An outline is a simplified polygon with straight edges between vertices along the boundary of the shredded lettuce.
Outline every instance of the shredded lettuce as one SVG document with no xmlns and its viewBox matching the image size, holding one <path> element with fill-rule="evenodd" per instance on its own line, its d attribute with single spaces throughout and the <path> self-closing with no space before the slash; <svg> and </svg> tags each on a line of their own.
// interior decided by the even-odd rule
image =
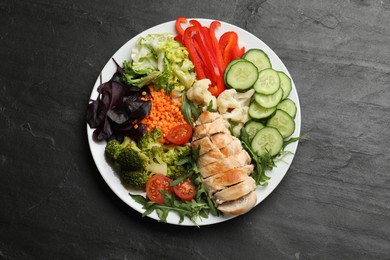
<svg viewBox="0 0 390 260">
<path fill-rule="evenodd" d="M 189 57 L 187 49 L 180 43 L 174 40 L 173 36 L 164 32 L 163 34 L 150 34 L 145 37 L 140 37 L 133 48 L 131 55 L 131 61 L 124 61 L 123 66 L 124 72 L 123 79 L 126 83 L 140 87 L 153 83 L 156 88 L 163 88 L 169 93 L 173 90 L 181 92 L 190 88 L 196 79 L 196 75 L 194 71 L 194 66 Z"/>
</svg>

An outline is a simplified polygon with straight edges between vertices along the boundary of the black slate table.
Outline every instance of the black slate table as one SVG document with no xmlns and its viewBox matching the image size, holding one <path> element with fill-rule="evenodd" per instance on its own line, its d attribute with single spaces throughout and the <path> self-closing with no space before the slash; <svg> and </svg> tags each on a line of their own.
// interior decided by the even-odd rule
<svg viewBox="0 0 390 260">
<path fill-rule="evenodd" d="M 353 0 L 349 1 L 213 1 L 57 1 L 41 0 L 23 1 L 1 0 L 0 8 L 0 259 L 298 259 L 390 259 L 390 1 Z M 91 156 L 86 135 L 85 110 L 95 81 L 104 65 L 115 51 L 133 36 L 155 25 L 175 19 L 179 16 L 218 19 L 238 26 L 256 35 L 272 48 L 284 62 L 293 78 L 299 95 L 302 113 L 302 133 L 309 133 L 300 143 L 293 162 L 283 181 L 267 199 L 247 214 L 219 224 L 200 227 L 184 227 L 161 223 L 141 215 L 121 201 L 109 188 L 100 175 Z"/>
</svg>

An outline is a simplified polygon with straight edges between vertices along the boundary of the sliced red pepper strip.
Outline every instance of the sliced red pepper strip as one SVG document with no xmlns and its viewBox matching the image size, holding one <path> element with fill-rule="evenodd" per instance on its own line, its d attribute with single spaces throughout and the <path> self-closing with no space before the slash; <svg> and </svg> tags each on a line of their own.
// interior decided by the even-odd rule
<svg viewBox="0 0 390 260">
<path fill-rule="evenodd" d="M 175 26 L 176 30 L 179 36 L 180 35 L 182 38 L 184 35 L 184 31 L 185 31 L 181 25 L 182 23 L 186 23 L 188 22 L 186 18 L 184 17 L 179 17 L 176 19 Z"/>
<path fill-rule="evenodd" d="M 238 35 L 234 32 L 226 32 L 225 34 L 221 36 L 220 43 L 220 48 L 222 45 L 222 49 L 224 45 L 225 46 L 222 53 L 223 57 L 224 63 L 225 68 L 234 58 L 234 51 L 238 46 Z M 221 37 L 224 36 L 223 38 Z M 221 40 L 222 38 L 222 42 Z"/>
<path fill-rule="evenodd" d="M 224 83 L 223 76 L 219 76 L 217 80 L 216 85 L 213 85 L 208 88 L 209 91 L 213 96 L 218 97 L 225 89 Z"/>
<path fill-rule="evenodd" d="M 193 40 L 193 44 L 201 61 L 201 65 L 204 72 L 205 78 L 211 79 L 212 75 L 208 67 L 205 63 L 205 59 L 206 59 L 203 52 L 202 51 L 197 41 L 195 40 Z M 193 38 L 195 38 L 194 35 Z"/>
<path fill-rule="evenodd" d="M 196 29 L 196 34 L 194 35 L 194 39 L 198 42 L 200 49 L 203 53 L 203 55 L 205 58 L 204 62 L 208 68 L 212 73 L 212 78 L 208 78 L 213 82 L 211 83 L 216 83 L 217 79 L 220 75 L 221 74 L 218 67 L 213 54 L 213 50 L 212 45 L 210 46 L 208 45 L 207 38 L 204 33 L 203 28 L 199 22 L 195 20 L 191 20 L 190 22 Z M 211 45 L 211 41 L 210 39 L 210 43 Z"/>
<path fill-rule="evenodd" d="M 174 40 L 179 42 L 184 45 L 183 38 L 181 35 L 176 35 L 174 38 Z"/>
<path fill-rule="evenodd" d="M 206 46 L 210 51 L 210 55 L 211 53 L 214 59 L 216 57 L 214 49 L 214 44 L 213 46 L 211 35 L 210 37 L 210 32 L 209 28 L 205 27 L 202 28 L 204 38 L 205 40 Z"/>
<path fill-rule="evenodd" d="M 184 34 L 184 44 L 188 51 L 191 60 L 194 65 L 194 68 L 198 79 L 204 79 L 205 75 L 204 71 L 202 67 L 202 62 L 194 46 L 192 35 L 192 33 L 197 29 L 193 26 L 192 26 L 185 29 Z"/>
<path fill-rule="evenodd" d="M 216 37 L 215 32 L 216 27 L 220 27 L 221 25 L 222 24 L 218 21 L 213 21 L 210 25 L 209 32 L 211 39 L 214 51 L 216 55 L 216 60 L 218 64 L 221 74 L 223 73 L 224 69 L 224 63 L 222 54 L 218 41 Z"/>
</svg>

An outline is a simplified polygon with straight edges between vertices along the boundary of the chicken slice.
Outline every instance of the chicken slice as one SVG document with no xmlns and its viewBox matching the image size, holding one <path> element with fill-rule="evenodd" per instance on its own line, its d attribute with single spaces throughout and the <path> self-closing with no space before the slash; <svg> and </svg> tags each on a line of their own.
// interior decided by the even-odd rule
<svg viewBox="0 0 390 260">
<path fill-rule="evenodd" d="M 226 128 L 224 120 L 220 117 L 211 123 L 202 124 L 198 126 L 195 126 L 193 135 L 193 139 L 196 140 L 207 136 L 211 136 L 218 133 L 229 133 L 229 130 Z"/>
<path fill-rule="evenodd" d="M 206 110 L 201 114 L 195 122 L 195 126 L 200 126 L 198 125 L 209 123 L 214 121 L 222 117 L 219 113 L 214 113 Z"/>
<path fill-rule="evenodd" d="M 204 178 L 214 175 L 221 172 L 225 172 L 234 168 L 238 168 L 249 164 L 251 160 L 251 159 L 248 153 L 244 150 L 243 149 L 240 153 L 227 157 L 226 158 L 207 165 L 203 167 L 199 167 L 200 175 Z"/>
<path fill-rule="evenodd" d="M 230 201 L 238 199 L 242 197 L 255 190 L 256 186 L 254 179 L 250 177 L 247 177 L 244 181 L 217 192 L 213 195 L 213 199 L 217 204 L 221 204 L 227 201 Z"/>
<path fill-rule="evenodd" d="M 200 147 L 199 154 L 200 156 L 210 151 L 218 148 L 211 140 L 208 136 L 205 137 L 192 142 L 191 145 L 192 149 L 194 150 Z"/>
<path fill-rule="evenodd" d="M 218 133 L 209 137 L 214 145 L 220 149 L 224 148 L 225 147 L 231 143 L 234 139 L 234 137 L 229 133 L 224 132 L 222 133 Z"/>
<path fill-rule="evenodd" d="M 217 208 L 222 212 L 229 215 L 241 215 L 246 213 L 252 209 L 256 204 L 257 202 L 257 198 L 256 193 L 257 192 L 253 191 L 248 194 L 236 200 L 232 201 L 225 202 L 219 205 Z"/>
<path fill-rule="evenodd" d="M 242 168 L 235 168 L 226 172 L 222 172 L 218 174 L 214 175 L 209 178 L 203 180 L 203 184 L 205 188 L 208 192 L 210 196 L 214 194 L 216 192 L 243 181 L 247 178 L 248 178 L 247 172 Z"/>
<path fill-rule="evenodd" d="M 218 149 L 214 149 L 200 156 L 199 155 L 198 164 L 199 168 L 205 167 L 206 166 L 210 164 L 226 158 L 226 156 Z"/>
<path fill-rule="evenodd" d="M 233 136 L 233 140 L 230 143 L 220 150 L 222 154 L 226 157 L 228 157 L 232 155 L 240 153 L 243 149 L 241 143 L 241 142 L 238 138 L 234 137 Z"/>
</svg>

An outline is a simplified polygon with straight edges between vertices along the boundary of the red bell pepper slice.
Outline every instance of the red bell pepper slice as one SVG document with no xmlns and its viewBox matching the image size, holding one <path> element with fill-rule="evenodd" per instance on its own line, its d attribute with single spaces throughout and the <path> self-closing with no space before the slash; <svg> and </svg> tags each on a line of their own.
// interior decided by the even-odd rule
<svg viewBox="0 0 390 260">
<path fill-rule="evenodd" d="M 234 32 L 230 31 L 223 34 L 220 39 L 219 44 L 220 47 L 222 52 L 224 63 L 225 68 L 232 60 L 236 58 L 235 52 L 236 53 L 238 53 L 236 49 L 237 48 L 238 50 L 238 35 Z"/>
<path fill-rule="evenodd" d="M 184 35 L 184 31 L 185 31 L 183 27 L 181 25 L 182 23 L 186 23 L 188 22 L 186 18 L 181 16 L 176 19 L 175 26 L 176 30 L 178 34 L 178 36 L 183 37 Z"/>
<path fill-rule="evenodd" d="M 211 76 L 207 78 L 211 79 L 211 85 L 208 90 L 216 97 L 225 89 L 223 77 L 223 72 L 220 68 L 217 58 L 216 49 L 219 49 L 218 42 L 213 43 L 213 38 L 211 34 L 209 28 L 202 27 L 200 23 L 194 19 L 189 22 L 194 25 L 193 26 L 197 28 L 197 32 L 194 36 L 195 42 L 197 42 L 200 48 L 204 55 L 199 55 L 204 57 L 205 69 L 206 70 L 211 72 Z M 215 45 L 218 48 L 214 48 Z"/>
<path fill-rule="evenodd" d="M 192 33 L 197 30 L 196 29 L 196 28 L 192 26 L 185 29 L 184 34 L 183 40 L 184 44 L 188 51 L 191 60 L 194 65 L 194 68 L 197 75 L 198 79 L 203 79 L 205 78 L 205 74 L 202 66 L 202 62 L 194 46 L 193 38 L 192 37 Z"/>
<path fill-rule="evenodd" d="M 189 21 L 196 29 L 196 33 L 194 36 L 195 41 L 199 44 L 200 49 L 203 54 L 204 59 L 205 57 L 204 62 L 208 68 L 212 73 L 211 79 L 210 77 L 209 79 L 213 82 L 217 82 L 216 78 L 221 75 L 220 74 L 218 66 L 215 60 L 215 56 L 213 54 L 213 50 L 211 40 L 211 38 L 208 42 L 207 37 L 204 33 L 204 29 L 203 28 L 198 21 L 194 20 Z"/>
<path fill-rule="evenodd" d="M 213 96 L 218 97 L 225 89 L 224 81 L 223 76 L 221 76 L 217 78 L 217 80 L 216 84 L 213 85 L 208 88 L 209 91 Z"/>
<path fill-rule="evenodd" d="M 222 54 L 218 41 L 216 37 L 215 32 L 216 27 L 220 27 L 221 25 L 222 24 L 218 21 L 213 21 L 210 25 L 209 31 L 213 47 L 214 51 L 216 55 L 216 60 L 218 64 L 221 74 L 223 73 L 224 69 L 224 63 Z"/>
</svg>

